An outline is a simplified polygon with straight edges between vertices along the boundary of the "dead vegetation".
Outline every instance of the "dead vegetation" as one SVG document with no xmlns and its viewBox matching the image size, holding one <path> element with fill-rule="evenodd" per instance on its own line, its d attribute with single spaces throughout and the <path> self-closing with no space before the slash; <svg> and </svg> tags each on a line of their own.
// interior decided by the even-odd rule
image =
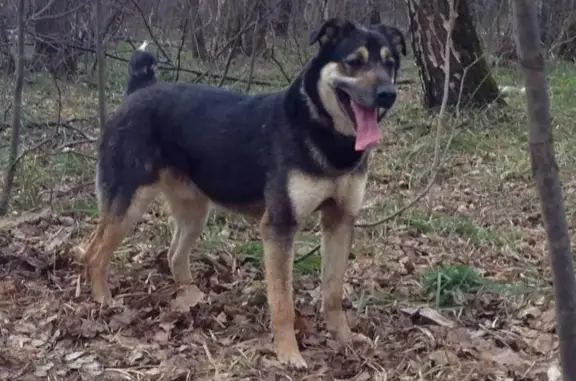
<svg viewBox="0 0 576 381">
<path fill-rule="evenodd" d="M 212 381 L 271 380 L 560 380 L 555 317 L 544 227 L 531 173 L 527 144 L 526 118 L 521 94 L 509 94 L 506 105 L 450 115 L 439 139 L 442 147 L 440 165 L 429 190 L 415 206 L 383 224 L 357 230 L 346 279 L 345 304 L 351 326 L 371 339 L 372 346 L 342 347 L 328 336 L 319 317 L 319 257 L 305 254 L 318 243 L 318 224 L 312 219 L 299 238 L 295 280 L 298 339 L 310 369 L 297 373 L 280 367 L 272 351 L 262 265 L 262 249 L 257 228 L 237 216 L 214 212 L 193 255 L 192 273 L 198 283 L 177 296 L 165 258 L 170 238 L 170 222 L 161 201 L 154 205 L 117 252 L 110 283 L 123 305 L 105 309 L 92 301 L 82 268 L 69 251 L 92 231 L 97 220 L 93 188 L 95 156 L 94 142 L 98 135 L 96 72 L 80 72 L 73 81 L 40 72 L 28 73 L 23 98 L 22 150 L 11 205 L 11 213 L 0 221 L 0 380 L 201 380 Z M 436 117 L 424 110 L 414 62 L 404 63 L 400 78 L 412 83 L 402 87 L 395 109 L 383 123 L 386 139 L 374 153 L 361 223 L 376 221 L 394 212 L 419 195 L 434 175 Z M 258 92 L 281 88 L 301 65 L 307 50 L 279 44 L 265 54 L 242 57 L 246 42 L 259 40 L 256 26 L 260 16 L 218 32 L 232 35 L 220 38 L 206 29 L 206 45 L 199 44 L 200 29 L 184 28 L 195 52 L 189 53 L 163 33 L 158 50 L 164 80 L 199 81 Z M 550 93 L 557 152 L 571 234 L 576 228 L 576 170 L 576 139 L 571 128 L 576 69 L 568 62 L 552 64 Z M 126 70 L 124 61 L 133 48 L 123 42 L 107 46 L 106 98 L 109 111 L 121 101 Z M 0 167 L 6 165 L 11 109 L 10 94 L 0 94 Z M 142 11 L 151 28 L 171 29 L 173 19 L 161 17 L 161 9 L 146 3 Z M 520 86 L 515 69 L 495 66 L 492 71 L 499 85 Z M 307 14 L 291 18 L 310 22 L 322 17 L 321 10 L 293 6 Z M 291 37 L 300 26 L 279 24 L 278 31 Z M 234 41 L 234 36 L 242 29 L 253 28 L 252 37 Z M 220 53 L 221 61 L 199 62 L 196 57 Z M 188 16 L 197 1 L 187 1 L 180 11 Z M 10 77 L 1 78 L 5 89 L 13 85 Z M 215 42 L 228 46 L 214 52 Z"/>
</svg>

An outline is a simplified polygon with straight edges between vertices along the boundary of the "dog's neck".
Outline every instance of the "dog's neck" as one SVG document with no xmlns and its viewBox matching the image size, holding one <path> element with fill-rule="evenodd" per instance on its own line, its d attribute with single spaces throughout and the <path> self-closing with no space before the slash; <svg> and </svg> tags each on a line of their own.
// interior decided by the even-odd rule
<svg viewBox="0 0 576 381">
<path fill-rule="evenodd" d="M 365 162 L 368 152 L 359 152 L 354 149 L 355 140 L 354 136 L 345 136 L 335 130 L 333 120 L 326 110 L 322 105 L 322 101 L 317 90 L 317 82 L 319 78 L 315 78 L 315 74 L 310 74 L 318 72 L 317 68 L 322 64 L 315 58 L 306 64 L 297 77 L 285 91 L 284 105 L 285 115 L 289 123 L 299 135 L 303 137 L 308 146 L 306 150 L 313 153 L 311 159 L 318 165 L 329 172 L 340 173 L 354 171 Z"/>
</svg>

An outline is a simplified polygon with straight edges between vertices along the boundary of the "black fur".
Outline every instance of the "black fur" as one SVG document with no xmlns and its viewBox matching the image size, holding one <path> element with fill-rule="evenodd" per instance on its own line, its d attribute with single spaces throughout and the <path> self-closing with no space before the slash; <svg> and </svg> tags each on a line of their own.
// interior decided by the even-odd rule
<svg viewBox="0 0 576 381">
<path fill-rule="evenodd" d="M 141 68 L 151 68 L 153 56 L 145 52 L 138 51 L 132 56 L 126 98 L 120 107 L 108 120 L 100 141 L 97 183 L 102 210 L 118 216 L 125 213 L 137 188 L 158 182 L 160 170 L 168 169 L 199 187 L 215 203 L 227 207 L 240 207 L 265 201 L 273 224 L 290 224 L 290 217 L 281 206 L 286 204 L 286 177 L 289 170 L 295 168 L 315 176 L 331 176 L 349 171 L 365 171 L 366 154 L 354 150 L 354 137 L 342 135 L 334 129 L 332 118 L 320 100 L 317 88 L 321 70 L 327 63 L 341 60 L 357 48 L 360 40 L 376 46 L 387 45 L 400 62 L 399 55 L 389 36 L 374 29 L 350 27 L 347 31 L 324 39 L 318 54 L 311 60 L 292 84 L 284 91 L 254 96 L 204 85 L 180 83 L 157 83 L 154 74 Z M 322 153 L 327 161 L 323 164 L 315 160 L 310 146 Z M 316 119 L 309 105 L 310 99 L 320 117 Z M 277 203 L 279 216 L 272 211 Z M 302 94 L 303 87 L 309 100 Z"/>
<path fill-rule="evenodd" d="M 133 52 L 133 53 L 128 64 L 128 68 L 129 76 L 126 85 L 125 94 L 126 96 L 142 88 L 150 86 L 157 82 L 155 71 L 155 67 L 157 63 L 156 58 L 151 53 L 138 49 Z"/>
</svg>

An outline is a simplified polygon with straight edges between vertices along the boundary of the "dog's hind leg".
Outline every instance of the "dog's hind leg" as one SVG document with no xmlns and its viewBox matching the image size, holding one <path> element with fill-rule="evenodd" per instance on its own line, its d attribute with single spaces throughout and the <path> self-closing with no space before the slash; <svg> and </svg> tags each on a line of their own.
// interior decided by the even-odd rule
<svg viewBox="0 0 576 381">
<path fill-rule="evenodd" d="M 199 237 L 205 225 L 210 208 L 210 203 L 207 197 L 191 189 L 195 194 L 187 194 L 183 195 L 177 188 L 171 187 L 167 187 L 162 189 L 168 201 L 174 221 L 174 231 L 171 244 L 167 255 L 168 263 L 175 281 L 179 284 L 190 284 L 193 280 L 190 271 L 190 252 L 195 242 Z"/>
<path fill-rule="evenodd" d="M 83 255 L 83 260 L 87 270 L 91 285 L 93 298 L 100 303 L 112 303 L 112 298 L 107 279 L 107 274 L 111 258 L 114 251 L 121 243 L 126 234 L 135 224 L 144 212 L 157 193 L 157 190 L 151 186 L 138 188 L 131 197 L 128 207 L 115 210 L 114 205 L 114 199 L 109 204 L 105 199 L 106 204 L 100 206 L 100 217 L 98 225 L 89 242 Z"/>
</svg>

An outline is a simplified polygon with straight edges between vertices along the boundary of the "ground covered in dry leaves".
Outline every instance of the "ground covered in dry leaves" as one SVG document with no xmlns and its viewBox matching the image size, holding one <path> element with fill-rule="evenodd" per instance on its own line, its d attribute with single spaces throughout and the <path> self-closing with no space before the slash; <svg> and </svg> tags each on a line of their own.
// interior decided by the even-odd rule
<svg viewBox="0 0 576 381">
<path fill-rule="evenodd" d="M 280 367 L 272 351 L 260 246 L 256 227 L 245 219 L 222 213 L 214 214 L 193 255 L 192 269 L 197 286 L 177 291 L 169 275 L 165 255 L 170 236 L 169 218 L 160 202 L 153 207 L 118 251 L 110 278 L 113 293 L 124 305 L 105 309 L 92 301 L 82 268 L 70 255 L 70 248 L 87 237 L 97 222 L 91 185 L 94 164 L 92 144 L 70 146 L 65 154 L 37 156 L 24 162 L 15 201 L 19 212 L 0 222 L 0 380 L 356 380 L 558 380 L 557 345 L 551 279 L 539 206 L 531 178 L 526 143 L 526 123 L 520 99 L 511 99 L 505 111 L 490 110 L 451 122 L 445 129 L 442 144 L 450 143 L 435 184 L 424 200 L 401 216 L 371 229 L 358 229 L 347 275 L 345 305 L 352 327 L 372 339 L 372 346 L 343 347 L 328 336 L 319 313 L 319 258 L 313 255 L 297 262 L 295 279 L 298 339 L 310 369 L 298 372 Z M 386 123 L 387 139 L 373 155 L 369 188 L 362 219 L 368 221 L 387 215 L 417 195 L 429 180 L 434 137 L 434 119 L 418 107 L 418 87 L 404 88 L 397 108 Z M 576 190 L 573 172 L 576 142 L 561 124 L 574 116 L 558 108 L 556 117 L 559 161 L 562 171 L 570 225 L 574 231 L 572 198 Z M 318 243 L 318 225 L 313 218 L 299 241 L 299 256 Z M 567 89 L 552 90 L 553 100 L 570 96 Z M 41 164 L 61 172 L 42 175 Z M 564 72 L 558 69 L 556 82 L 565 84 Z M 500 79 L 514 85 L 513 76 Z M 51 144 L 51 150 L 62 146 L 63 142 Z"/>
</svg>

